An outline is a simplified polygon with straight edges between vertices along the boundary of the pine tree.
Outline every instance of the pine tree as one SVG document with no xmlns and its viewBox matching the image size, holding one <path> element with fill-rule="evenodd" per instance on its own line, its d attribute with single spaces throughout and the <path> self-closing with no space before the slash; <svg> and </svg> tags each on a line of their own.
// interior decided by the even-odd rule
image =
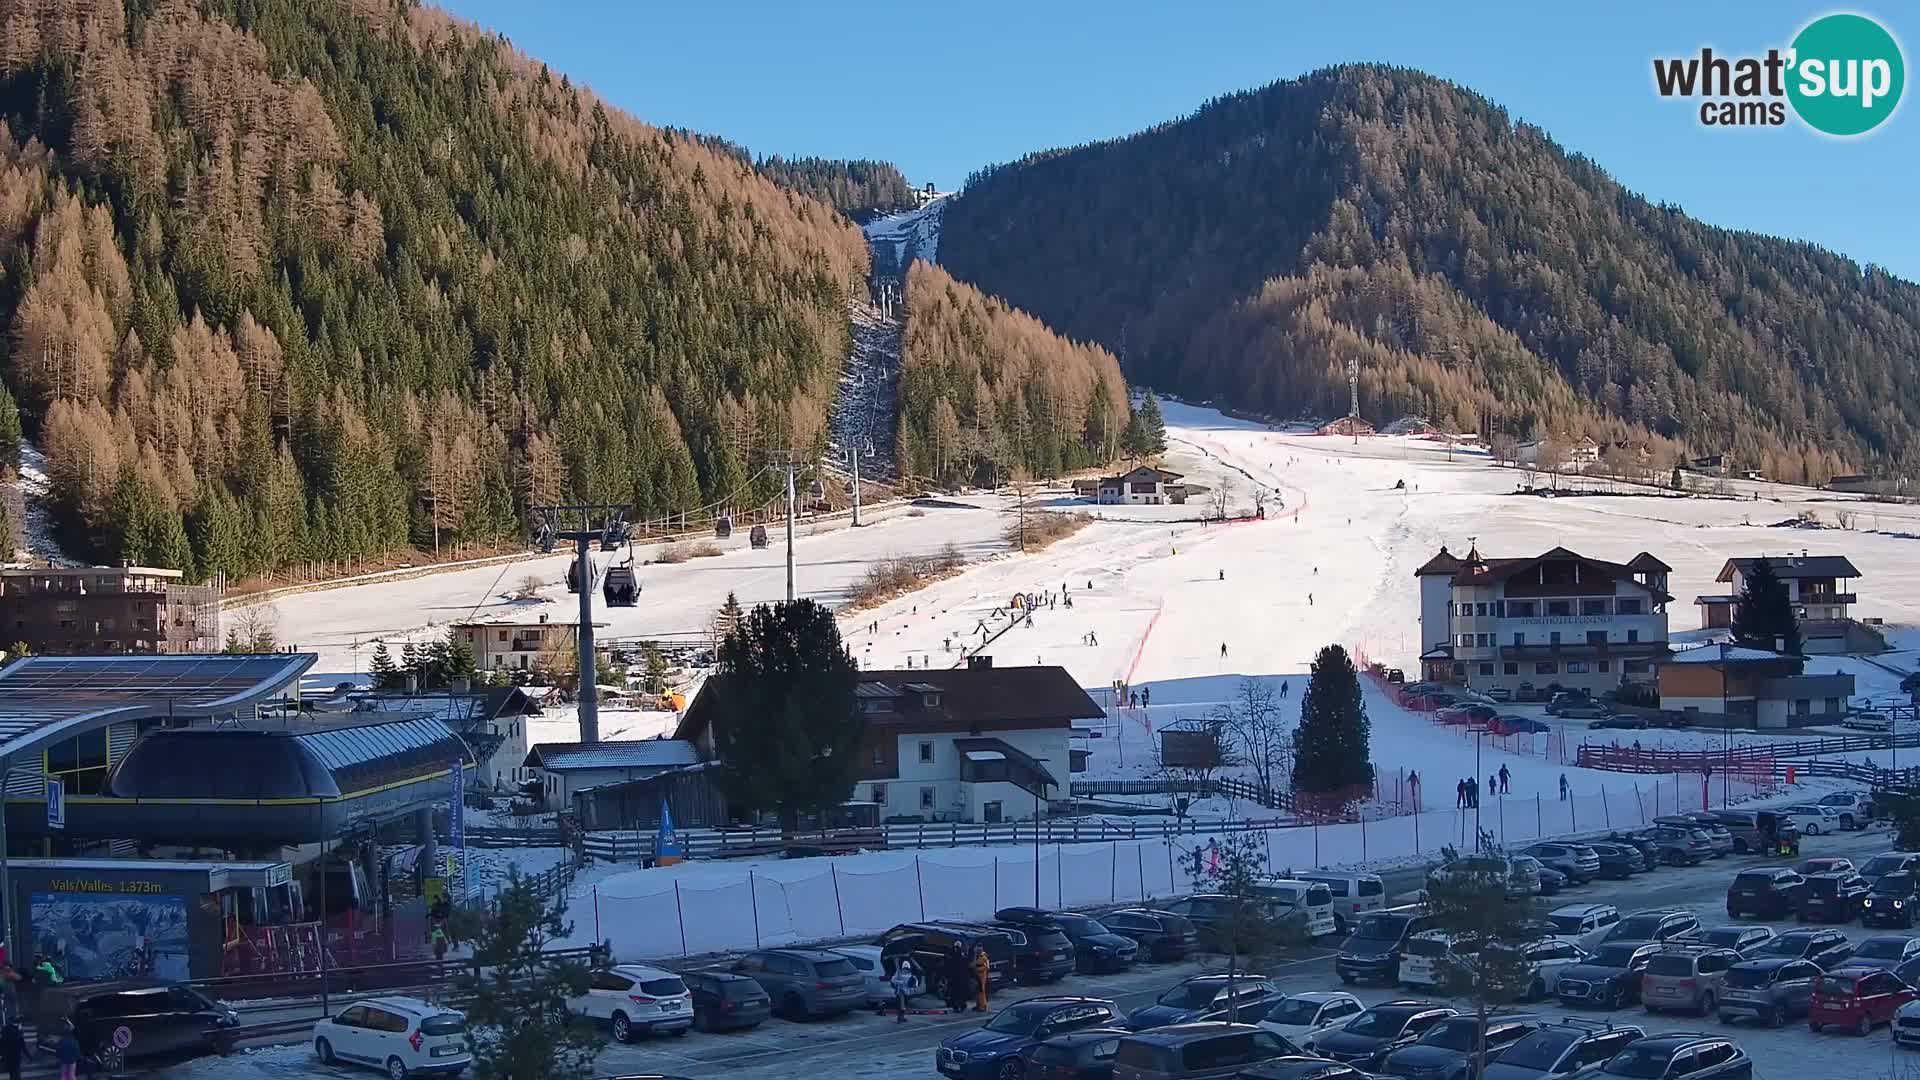
<svg viewBox="0 0 1920 1080">
<path fill-rule="evenodd" d="M 476 1080 L 584 1080 L 593 1074 L 593 1061 L 604 1045 L 596 1027 L 578 1022 L 567 1002 L 586 993 L 589 978 L 587 966 L 576 961 L 553 959 L 545 950 L 571 933 L 562 899 L 550 902 L 532 883 L 510 867 L 508 881 L 476 926 L 458 927 L 459 936 L 474 941 L 473 971 L 457 980 L 470 997 L 465 1010 L 470 1027 Z"/>
<path fill-rule="evenodd" d="M 1802 650 L 1802 639 L 1798 620 L 1792 606 L 1787 586 L 1778 576 L 1770 560 L 1763 557 L 1754 562 L 1751 571 L 1744 576 L 1743 588 L 1732 626 L 1734 642 L 1748 647 L 1799 655 Z"/>
<path fill-rule="evenodd" d="M 1167 448 L 1166 425 L 1157 399 L 1152 390 L 1147 390 L 1139 414 L 1141 426 L 1141 457 L 1157 457 L 1165 453 Z"/>
<path fill-rule="evenodd" d="M 0 475 L 18 469 L 22 440 L 22 431 L 20 415 L 16 400 L 4 383 L 0 381 Z"/>
<path fill-rule="evenodd" d="M 425 660 L 420 649 L 410 640 L 403 644 L 400 667 L 403 683 L 406 676 L 411 676 L 414 680 L 416 688 L 424 688 L 425 684 L 422 678 Z"/>
<path fill-rule="evenodd" d="M 470 683 L 477 671 L 473 653 L 464 640 L 460 638 L 457 631 L 449 629 L 446 640 L 446 668 L 449 679 L 467 679 Z"/>
<path fill-rule="evenodd" d="M 390 690 L 399 688 L 402 684 L 402 678 L 383 639 L 376 642 L 369 671 L 373 687 L 377 690 Z"/>
<path fill-rule="evenodd" d="M 1547 993 L 1526 956 L 1526 948 L 1539 938 L 1539 911 L 1531 901 L 1511 901 L 1508 894 L 1509 863 L 1489 834 L 1480 836 L 1481 855 L 1460 859 L 1451 848 L 1445 849 L 1446 864 L 1427 881 L 1427 909 L 1435 928 L 1468 946 L 1452 950 L 1440 973 L 1447 996 L 1471 1002 L 1482 1023 L 1472 1075 L 1484 1075 L 1484 1021 L 1498 1008 Z"/>
<path fill-rule="evenodd" d="M 1312 664 L 1310 677 L 1302 701 L 1299 727 L 1295 737 L 1294 791 L 1315 794 L 1340 791 L 1373 782 L 1374 773 L 1370 758 L 1370 725 L 1356 669 L 1345 649 L 1336 643 L 1322 648 Z"/>
</svg>

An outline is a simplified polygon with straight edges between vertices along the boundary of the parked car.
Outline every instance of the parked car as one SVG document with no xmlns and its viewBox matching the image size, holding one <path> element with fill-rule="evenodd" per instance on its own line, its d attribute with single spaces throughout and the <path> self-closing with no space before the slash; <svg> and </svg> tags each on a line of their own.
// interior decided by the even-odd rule
<svg viewBox="0 0 1920 1080">
<path fill-rule="evenodd" d="M 1429 882 L 1446 880 L 1450 875 L 1461 873 L 1492 875 L 1505 880 L 1508 899 L 1523 899 L 1540 893 L 1540 884 L 1537 870 L 1525 864 L 1499 856 L 1468 856 L 1444 863 L 1430 870 L 1428 876 Z"/>
<path fill-rule="evenodd" d="M 1191 895 L 1166 903 L 1163 908 L 1189 920 L 1196 929 L 1201 948 L 1211 951 L 1223 951 L 1224 944 L 1216 930 L 1231 917 L 1235 908 L 1235 901 L 1226 895 L 1214 893 L 1202 893 Z"/>
<path fill-rule="evenodd" d="M 1711 813 L 1703 812 L 1660 816 L 1654 819 L 1656 825 L 1666 825 L 1697 830 L 1707 835 L 1713 858 L 1735 853 L 1737 846 L 1731 831 Z"/>
<path fill-rule="evenodd" d="M 1523 996 L 1529 1001 L 1552 996 L 1562 972 L 1587 960 L 1587 954 L 1575 944 L 1552 937 L 1546 937 L 1518 946 L 1532 974 L 1532 979 Z M 1489 949 L 1507 950 L 1515 947 L 1502 944 L 1489 946 Z"/>
<path fill-rule="evenodd" d="M 1600 934 L 1609 929 L 1621 919 L 1617 908 L 1610 904 L 1573 904 L 1554 909 L 1546 917 L 1553 936 L 1577 943 L 1590 937 L 1597 941 Z"/>
<path fill-rule="evenodd" d="M 764 989 L 752 978 L 727 971 L 708 970 L 684 973 L 681 977 L 691 996 L 695 1029 L 711 1032 L 749 1028 L 764 1022 L 771 1014 L 771 1001 Z"/>
<path fill-rule="evenodd" d="M 1796 910 L 1795 898 L 1805 881 L 1798 873 L 1786 867 L 1761 867 L 1741 871 L 1729 885 L 1726 896 L 1726 910 L 1729 918 L 1738 919 L 1748 916 L 1769 919 L 1783 919 Z"/>
<path fill-rule="evenodd" d="M 1644 1030 L 1636 1025 L 1597 1024 L 1568 1017 L 1557 1023 L 1546 1024 L 1507 1047 L 1495 1061 L 1488 1063 L 1481 1080 L 1543 1080 L 1567 1075 L 1608 1060 L 1631 1043 L 1645 1036 Z"/>
<path fill-rule="evenodd" d="M 1583 884 L 1599 874 L 1599 855 L 1585 845 L 1565 842 L 1549 841 L 1534 844 L 1522 849 L 1523 853 L 1566 875 L 1572 884 Z"/>
<path fill-rule="evenodd" d="M 1514 714 L 1501 714 L 1494 717 L 1487 725 L 1489 732 L 1496 735 L 1544 734 L 1553 731 L 1551 726 L 1536 719 Z"/>
<path fill-rule="evenodd" d="M 1698 918 L 1692 912 L 1681 909 L 1652 909 L 1633 913 L 1622 918 L 1597 939 L 1597 943 L 1608 943 L 1622 941 L 1664 942 L 1692 937 L 1698 932 L 1700 925 Z"/>
<path fill-rule="evenodd" d="M 1490 687 L 1485 692 L 1489 700 L 1498 703 L 1504 703 L 1511 702 L 1514 698 L 1513 690 L 1506 687 Z"/>
<path fill-rule="evenodd" d="M 1852 791 L 1831 793 L 1818 800 L 1821 805 L 1833 807 L 1839 811 L 1842 827 L 1850 830 L 1864 828 L 1873 817 L 1874 808 L 1871 793 Z"/>
<path fill-rule="evenodd" d="M 1876 881 L 1890 873 L 1920 871 L 1920 853 L 1886 852 L 1869 859 L 1866 864 L 1859 868 L 1859 872 L 1871 881 Z"/>
<path fill-rule="evenodd" d="M 1185 959 L 1198 948 L 1199 934 L 1193 923 L 1183 916 L 1161 909 L 1131 908 L 1112 912 L 1102 917 L 1101 922 L 1112 932 L 1132 939 L 1138 948 L 1137 956 L 1150 962 L 1178 961 Z"/>
<path fill-rule="evenodd" d="M 1655 847 L 1659 863 L 1672 866 L 1693 866 L 1714 855 L 1711 838 L 1695 829 L 1666 826 L 1656 826 L 1646 831 L 1647 838 Z"/>
<path fill-rule="evenodd" d="M 1479 939 L 1459 939 L 1445 931 L 1431 930 L 1414 935 L 1405 943 L 1399 966 L 1399 978 L 1401 985 L 1410 988 L 1435 988 L 1443 986 L 1447 979 L 1447 971 L 1455 956 L 1477 950 L 1480 946 Z"/>
<path fill-rule="evenodd" d="M 1920 1046 L 1920 1001 L 1911 1001 L 1898 1008 L 1892 1030 L 1893 1041 L 1898 1045 L 1904 1047 Z"/>
<path fill-rule="evenodd" d="M 1601 841 L 1593 841 L 1585 845 L 1594 851 L 1599 863 L 1598 877 L 1616 880 L 1624 880 L 1651 867 L 1637 846 Z"/>
<path fill-rule="evenodd" d="M 1086 1029 L 1107 1027 L 1117 1020 L 1119 1012 L 1112 1001 L 1098 998 L 1050 995 L 1019 1001 L 1000 1010 L 983 1027 L 945 1038 L 936 1051 L 936 1068 L 942 1075 L 969 1080 L 1015 1080 L 1025 1075 L 1025 1052 L 1056 1035 Z"/>
<path fill-rule="evenodd" d="M 1809 876 L 1817 873 L 1856 872 L 1855 864 L 1850 859 L 1839 857 L 1806 858 L 1796 869 L 1802 876 Z"/>
<path fill-rule="evenodd" d="M 1704 1016 L 1714 1015 L 1722 981 L 1727 970 L 1743 958 L 1732 950 L 1714 946 L 1689 944 L 1665 946 L 1651 958 L 1642 977 L 1641 998 L 1643 1007 L 1650 1013 L 1673 1010 L 1696 1011 Z"/>
<path fill-rule="evenodd" d="M 1539 896 L 1555 896 L 1569 886 L 1569 878 L 1563 872 L 1547 866 L 1534 857 L 1522 854 L 1510 856 L 1513 865 L 1524 875 L 1529 875 L 1539 880 Z"/>
<path fill-rule="evenodd" d="M 95 1063 L 111 1046 L 117 1028 L 127 1027 L 135 1039 L 121 1055 L 126 1062 L 192 1054 L 223 1053 L 232 1048 L 232 1029 L 240 1024 L 237 1013 L 185 985 L 133 981 L 125 982 L 69 983 L 40 986 L 34 1010 L 37 1046 L 50 1053 L 65 1022 L 71 1021 L 84 1060 Z"/>
<path fill-rule="evenodd" d="M 1508 1014 L 1482 1019 L 1476 1016 L 1456 1015 L 1436 1024 L 1417 1040 L 1386 1055 L 1380 1071 L 1388 1075 L 1425 1080 L 1464 1080 L 1472 1075 L 1472 1057 L 1482 1042 L 1484 1025 L 1484 1045 L 1490 1056 L 1498 1054 L 1543 1026 L 1543 1018 L 1530 1014 Z"/>
<path fill-rule="evenodd" d="M 1308 991 L 1283 995 L 1270 1000 L 1257 1007 L 1241 1022 L 1252 1022 L 1265 1029 L 1282 1035 L 1298 1045 L 1306 1045 L 1307 1038 L 1323 1029 L 1341 1024 L 1364 1011 L 1364 1007 L 1354 995 L 1343 991 Z"/>
<path fill-rule="evenodd" d="M 842 1014 L 865 1005 L 867 993 L 864 977 L 845 956 L 822 949 L 789 948 L 760 950 L 748 953 L 734 964 L 733 971 L 753 978 L 765 989 L 776 1012 L 789 1019 L 801 1020 Z M 923 966 L 930 974 L 934 969 Z"/>
<path fill-rule="evenodd" d="M 1019 924 L 997 920 L 987 925 L 1007 931 L 1012 948 L 1015 981 L 1026 984 L 1034 984 L 1056 982 L 1075 971 L 1076 961 L 1073 944 L 1059 927 L 1036 924 Z"/>
<path fill-rule="evenodd" d="M 1041 926 L 1062 932 L 1073 946 L 1073 967 L 1082 972 L 1099 972 L 1103 970 L 1128 970 L 1141 948 L 1132 938 L 1115 934 L 1093 917 L 1072 911 L 1047 911 L 1042 907 L 1002 907 L 993 918 L 1021 926 Z"/>
<path fill-rule="evenodd" d="M 1230 1002 L 1228 995 L 1229 977 L 1224 973 L 1192 976 L 1164 992 L 1150 1005 L 1140 1007 L 1127 1014 L 1120 1026 L 1135 1031 L 1194 1022 L 1198 1018 L 1233 1004 L 1237 1007 L 1252 1006 L 1280 995 L 1272 982 L 1263 976 L 1239 975 L 1232 980 L 1233 994 Z"/>
<path fill-rule="evenodd" d="M 1653 837 L 1650 830 L 1644 829 L 1632 831 L 1614 831 L 1604 839 L 1608 842 L 1631 847 L 1639 851 L 1646 863 L 1648 869 L 1658 868 L 1664 861 L 1660 846 Z"/>
<path fill-rule="evenodd" d="M 1791 819 L 1804 835 L 1821 835 L 1840 831 L 1845 827 L 1839 808 L 1818 804 L 1798 804 L 1775 809 Z"/>
<path fill-rule="evenodd" d="M 1806 877 L 1797 897 L 1796 919 L 1801 922 L 1850 922 L 1862 909 L 1862 902 L 1870 892 L 1871 886 L 1864 876 L 1848 872 L 1840 872 Z"/>
<path fill-rule="evenodd" d="M 1636 714 L 1624 713 L 1605 713 L 1605 706 L 1594 706 L 1605 714 L 1601 718 L 1590 721 L 1587 727 L 1591 730 L 1617 729 L 1622 730 L 1645 730 L 1648 726 L 1646 719 Z M 1584 711 L 1579 715 L 1585 715 Z"/>
<path fill-rule="evenodd" d="M 1243 1068 L 1284 1056 L 1301 1056 L 1300 1049 L 1281 1036 L 1252 1025 L 1232 1023 L 1194 1023 L 1133 1033 L 1122 1040 L 1115 1058 L 1114 1080 L 1216 1080 L 1234 1076 Z"/>
<path fill-rule="evenodd" d="M 1350 984 L 1363 980 L 1384 982 L 1390 985 L 1398 984 L 1401 953 L 1410 937 L 1431 928 L 1433 921 L 1430 916 L 1409 912 L 1389 912 L 1381 911 L 1362 916 L 1334 961 L 1335 970 L 1343 982 Z"/>
<path fill-rule="evenodd" d="M 1565 711 L 1569 706 L 1578 707 L 1591 707 L 1597 705 L 1590 695 L 1582 691 L 1563 691 L 1553 695 L 1547 704 L 1545 710 L 1549 715 L 1564 716 L 1568 715 Z"/>
<path fill-rule="evenodd" d="M 1719 810 L 1709 814 L 1716 827 L 1725 829 L 1731 837 L 1733 852 L 1739 854 L 1756 853 L 1771 854 L 1782 839 L 1781 832 L 1786 831 L 1788 841 L 1797 840 L 1801 832 L 1792 817 L 1777 811 Z"/>
<path fill-rule="evenodd" d="M 1754 955 L 1777 935 L 1771 927 L 1750 924 L 1720 926 L 1703 931 L 1697 938 L 1701 943 L 1734 950 L 1744 958 L 1749 958 Z"/>
<path fill-rule="evenodd" d="M 930 994 L 944 996 L 945 961 L 956 944 L 970 957 L 976 947 L 986 949 L 989 960 L 989 988 L 995 990 L 1011 984 L 1016 976 L 1012 939 L 1004 929 L 966 924 L 929 922 L 901 924 L 887 931 L 875 940 L 874 944 L 886 947 L 889 956 L 902 949 L 908 950 L 915 964 L 923 974 Z M 776 1007 L 780 1002 L 780 994 L 774 993 Z M 766 987 L 772 993 L 776 989 L 770 985 Z"/>
<path fill-rule="evenodd" d="M 889 980 L 897 958 L 887 953 L 885 947 L 874 945 L 831 946 L 826 950 L 846 957 L 863 978 L 867 1006 L 891 1006 L 896 996 Z M 913 998 L 926 993 L 925 975 L 916 969 L 913 984 L 908 996 Z"/>
<path fill-rule="evenodd" d="M 385 1071 L 390 1080 L 401 1080 L 414 1075 L 456 1075 L 472 1065 L 464 1014 L 414 997 L 385 996 L 358 1000 L 333 1016 L 316 1022 L 312 1034 L 315 1053 L 323 1065 L 352 1064 Z M 136 1028 L 129 1052 L 140 1045 L 140 1033 Z"/>
<path fill-rule="evenodd" d="M 694 1012 L 690 992 L 679 975 L 648 965 L 626 964 L 588 973 L 587 992 L 567 1002 L 572 1014 L 607 1024 L 616 1042 L 630 1042 L 635 1036 L 660 1034 L 683 1035 L 693 1026 Z"/>
<path fill-rule="evenodd" d="M 1372 1074 L 1364 1073 L 1348 1065 L 1314 1057 L 1298 1056 L 1286 1056 L 1265 1061 L 1235 1073 L 1236 1080 L 1374 1080 Z"/>
<path fill-rule="evenodd" d="M 1129 1032 L 1117 1028 L 1097 1028 L 1056 1035 L 1023 1051 L 1024 1080 L 1111 1080 L 1119 1043 Z"/>
<path fill-rule="evenodd" d="M 1832 970 L 1842 965 L 1852 954 L 1853 947 L 1844 934 L 1837 930 L 1796 929 L 1783 933 L 1756 952 L 1755 958 L 1769 958 L 1773 957 L 1809 960 L 1824 970 Z"/>
<path fill-rule="evenodd" d="M 1630 1044 L 1597 1070 L 1583 1075 L 1582 1080 L 1626 1080 L 1630 1078 L 1664 1078 L 1668 1080 L 1753 1080 L 1752 1060 L 1737 1044 L 1725 1038 L 1697 1033 L 1673 1033 L 1651 1036 Z"/>
<path fill-rule="evenodd" d="M 1563 1004 L 1570 1006 L 1594 1006 L 1609 1009 L 1640 1002 L 1642 974 L 1660 945 L 1644 941 L 1609 941 L 1592 950 L 1584 961 L 1563 970 L 1556 985 L 1556 995 Z"/>
<path fill-rule="evenodd" d="M 1363 1070 L 1374 1071 L 1389 1052 L 1415 1040 L 1434 1025 L 1456 1014 L 1456 1010 L 1430 1001 L 1414 1000 L 1396 1000 L 1375 1005 L 1340 1025 L 1322 1030 L 1309 1040 L 1311 1051 L 1325 1058 L 1342 1062 Z"/>
<path fill-rule="evenodd" d="M 1313 872 L 1297 874 L 1295 879 L 1327 885 L 1330 893 L 1337 933 L 1344 935 L 1349 933 L 1359 916 L 1383 909 L 1386 905 L 1386 892 L 1383 879 L 1379 875 L 1361 873 L 1349 874 Z"/>
<path fill-rule="evenodd" d="M 1722 1023 L 1747 1018 L 1768 1027 L 1775 1027 L 1806 1012 L 1814 980 L 1822 974 L 1819 966 L 1802 958 L 1766 957 L 1743 961 L 1732 966 L 1723 979 L 1717 1011 Z"/>
<path fill-rule="evenodd" d="M 1253 882 L 1253 892 L 1276 906 L 1280 918 L 1297 918 L 1303 921 L 1306 934 L 1310 937 L 1328 936 L 1338 932 L 1331 889 L 1323 883 L 1292 878 L 1262 877 Z"/>
<path fill-rule="evenodd" d="M 1814 981 L 1808 1015 L 1808 1028 L 1816 1033 L 1828 1026 L 1837 1026 L 1861 1036 L 1868 1035 L 1874 1026 L 1892 1023 L 1897 1009 L 1916 999 L 1916 991 L 1889 971 L 1869 968 L 1857 968 L 1850 965 L 1823 974 Z"/>
<path fill-rule="evenodd" d="M 1881 875 L 1859 901 L 1862 926 L 1892 925 L 1910 929 L 1914 926 L 1916 909 L 1920 907 L 1920 874 L 1907 870 Z"/>
<path fill-rule="evenodd" d="M 1854 952 L 1847 962 L 1847 966 L 1895 971 L 1912 959 L 1920 955 L 1920 938 L 1907 935 L 1874 935 L 1856 943 Z"/>
</svg>

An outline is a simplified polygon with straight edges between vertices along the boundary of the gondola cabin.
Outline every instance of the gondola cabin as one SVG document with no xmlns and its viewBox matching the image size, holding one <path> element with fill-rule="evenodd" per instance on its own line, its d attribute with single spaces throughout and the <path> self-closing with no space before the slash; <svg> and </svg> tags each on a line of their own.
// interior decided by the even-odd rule
<svg viewBox="0 0 1920 1080">
<path fill-rule="evenodd" d="M 583 587 L 580 578 L 580 563 L 577 559 L 569 564 L 566 577 L 567 589 L 570 593 L 579 593 Z M 590 589 L 599 578 L 598 568 L 589 561 L 589 580 L 585 583 L 585 587 Z"/>
<path fill-rule="evenodd" d="M 722 515 L 715 522 L 715 539 L 724 540 L 729 539 L 733 531 L 733 523 L 730 515 Z"/>
<path fill-rule="evenodd" d="M 640 589 L 633 568 L 629 565 L 621 565 L 608 568 L 603 585 L 603 595 L 606 603 L 612 607 L 633 607 Z"/>
<path fill-rule="evenodd" d="M 767 531 L 764 525 L 754 525 L 750 532 L 750 546 L 755 549 L 763 549 L 769 547 L 769 539 Z"/>
</svg>

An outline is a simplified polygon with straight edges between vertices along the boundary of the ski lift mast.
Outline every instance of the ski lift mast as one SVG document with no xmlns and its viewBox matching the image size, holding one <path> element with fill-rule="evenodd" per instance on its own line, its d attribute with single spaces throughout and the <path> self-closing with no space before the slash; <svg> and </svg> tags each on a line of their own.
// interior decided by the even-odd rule
<svg viewBox="0 0 1920 1080">
<path fill-rule="evenodd" d="M 590 744 L 599 742 L 597 682 L 592 616 L 594 568 L 590 552 L 596 540 L 605 551 L 614 551 L 631 538 L 626 507 L 604 504 L 581 504 L 532 507 L 537 520 L 532 539 L 544 553 L 552 553 L 560 540 L 574 541 L 576 561 L 572 572 L 578 574 L 579 621 L 576 636 L 578 660 L 578 707 L 581 742 Z M 580 529 L 564 529 L 565 520 L 577 515 Z M 601 526 L 594 528 L 596 518 Z"/>
</svg>

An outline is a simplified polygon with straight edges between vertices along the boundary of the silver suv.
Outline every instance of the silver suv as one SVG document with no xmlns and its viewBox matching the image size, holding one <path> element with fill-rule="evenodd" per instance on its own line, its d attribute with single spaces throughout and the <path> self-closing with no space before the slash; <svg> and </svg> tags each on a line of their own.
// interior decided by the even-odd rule
<svg viewBox="0 0 1920 1080">
<path fill-rule="evenodd" d="M 1664 948 L 1650 960 L 1642 978 L 1642 1003 L 1649 1013 L 1671 1010 L 1697 1011 L 1703 1016 L 1715 1014 L 1721 984 L 1726 972 L 1732 965 L 1741 961 L 1741 957 L 1731 949 L 1700 945 L 1672 945 Z"/>
<path fill-rule="evenodd" d="M 1765 1026 L 1774 1027 L 1807 1012 L 1813 985 L 1822 972 L 1818 965 L 1803 959 L 1767 958 L 1741 962 L 1730 967 L 1723 977 L 1717 1011 L 1722 1023 L 1738 1019 L 1751 1019 Z"/>
</svg>

